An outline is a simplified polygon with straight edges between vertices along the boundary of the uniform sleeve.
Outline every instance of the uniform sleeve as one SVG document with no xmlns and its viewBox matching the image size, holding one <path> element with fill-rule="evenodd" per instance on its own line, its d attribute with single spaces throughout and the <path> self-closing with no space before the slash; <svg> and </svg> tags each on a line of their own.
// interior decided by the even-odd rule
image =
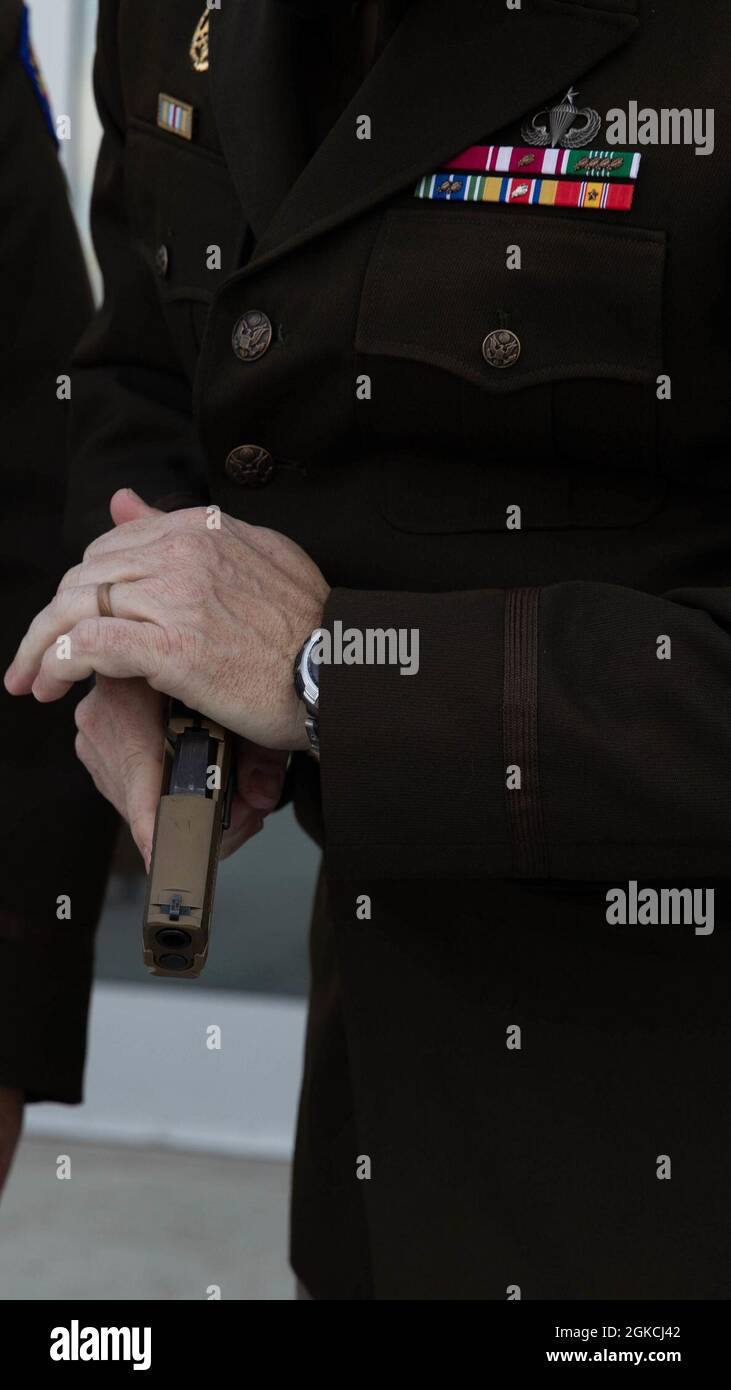
<svg viewBox="0 0 731 1390">
<path fill-rule="evenodd" d="M 328 603 L 326 627 L 414 630 L 419 636 L 419 673 L 401 675 L 396 665 L 330 665 L 321 669 L 321 761 L 326 842 L 331 868 L 346 875 L 594 880 L 639 877 L 728 877 L 731 843 L 731 588 L 685 589 L 658 596 L 601 583 L 569 582 L 534 589 L 438 594 L 369 593 L 335 589 Z"/>
<path fill-rule="evenodd" d="M 203 460 L 192 423 L 191 385 L 181 366 L 162 309 L 151 270 L 131 238 L 124 197 L 125 119 L 117 53 L 117 0 L 101 0 L 95 69 L 95 93 L 103 130 L 92 203 L 92 235 L 104 282 L 104 302 L 77 350 L 72 380 L 72 463 L 66 530 L 69 546 L 76 555 L 94 537 L 110 529 L 109 501 L 117 488 L 130 485 L 148 502 L 169 509 L 201 503 L 206 497 Z"/>
</svg>

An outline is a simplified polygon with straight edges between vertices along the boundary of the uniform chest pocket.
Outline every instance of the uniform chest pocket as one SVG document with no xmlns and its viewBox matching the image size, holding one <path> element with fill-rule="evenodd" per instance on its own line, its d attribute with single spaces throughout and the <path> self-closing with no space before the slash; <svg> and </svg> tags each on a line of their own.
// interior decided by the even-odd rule
<svg viewBox="0 0 731 1390">
<path fill-rule="evenodd" d="M 210 303 L 222 277 L 234 272 L 241 262 L 246 234 L 246 224 L 223 158 L 135 120 L 128 130 L 125 164 L 125 192 L 131 234 L 156 280 L 165 313 L 182 362 L 192 377 Z"/>
<path fill-rule="evenodd" d="M 366 273 L 356 338 L 361 370 L 372 376 L 371 399 L 359 412 L 365 430 L 382 439 L 398 437 L 413 462 L 415 445 L 432 480 L 421 490 L 395 466 L 386 477 L 382 508 L 400 528 L 426 532 L 505 528 L 507 505 L 521 504 L 525 527 L 612 526 L 638 523 L 658 509 L 665 489 L 658 468 L 656 441 L 657 379 L 662 370 L 662 307 L 665 242 L 663 233 L 535 212 L 512 214 L 491 207 L 440 204 L 390 208 L 381 226 Z M 473 479 L 455 498 L 451 464 L 460 480 Z M 460 452 L 470 465 L 460 467 Z"/>
</svg>

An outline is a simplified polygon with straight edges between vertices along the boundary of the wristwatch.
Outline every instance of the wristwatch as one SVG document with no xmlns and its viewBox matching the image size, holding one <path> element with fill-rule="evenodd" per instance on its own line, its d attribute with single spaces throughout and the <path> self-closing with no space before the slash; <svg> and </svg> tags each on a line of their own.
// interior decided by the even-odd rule
<svg viewBox="0 0 731 1390">
<path fill-rule="evenodd" d="M 295 660 L 294 669 L 294 683 L 297 696 L 304 703 L 307 713 L 306 728 L 312 751 L 319 757 L 319 663 L 313 657 L 313 650 L 322 637 L 322 629 L 318 628 L 306 639 Z"/>
</svg>

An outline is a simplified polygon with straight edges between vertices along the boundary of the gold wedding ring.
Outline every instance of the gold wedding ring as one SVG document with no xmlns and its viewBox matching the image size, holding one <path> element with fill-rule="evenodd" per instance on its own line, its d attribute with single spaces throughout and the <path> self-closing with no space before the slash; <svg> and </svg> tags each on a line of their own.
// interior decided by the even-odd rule
<svg viewBox="0 0 731 1390">
<path fill-rule="evenodd" d="M 98 584 L 97 589 L 97 603 L 100 617 L 109 618 L 115 616 L 112 609 L 110 596 L 112 584 L 106 581 Z"/>
</svg>

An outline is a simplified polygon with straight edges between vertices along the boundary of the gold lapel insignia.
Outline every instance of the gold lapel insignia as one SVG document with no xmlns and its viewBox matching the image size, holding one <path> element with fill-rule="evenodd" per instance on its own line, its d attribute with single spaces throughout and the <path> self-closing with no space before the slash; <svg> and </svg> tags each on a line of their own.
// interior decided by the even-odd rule
<svg viewBox="0 0 731 1390">
<path fill-rule="evenodd" d="M 197 24 L 190 47 L 190 58 L 195 71 L 201 73 L 207 72 L 209 68 L 209 39 L 210 13 L 208 7 Z"/>
</svg>

